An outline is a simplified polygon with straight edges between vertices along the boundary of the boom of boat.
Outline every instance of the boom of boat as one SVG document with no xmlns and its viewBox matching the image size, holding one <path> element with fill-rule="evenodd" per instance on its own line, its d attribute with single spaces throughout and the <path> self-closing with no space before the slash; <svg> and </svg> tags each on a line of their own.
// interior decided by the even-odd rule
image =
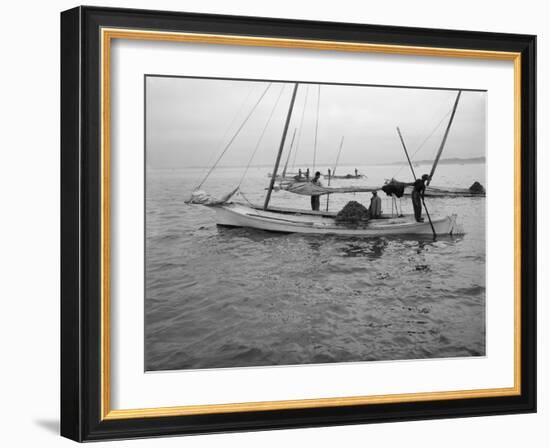
<svg viewBox="0 0 550 448">
<path fill-rule="evenodd" d="M 425 197 L 443 197 L 447 198 L 464 197 L 485 197 L 486 195 L 485 191 L 474 191 L 470 188 L 439 187 L 435 186 L 427 186 L 425 192 Z M 412 194 L 412 187 L 405 187 L 404 195 L 409 196 Z"/>
</svg>

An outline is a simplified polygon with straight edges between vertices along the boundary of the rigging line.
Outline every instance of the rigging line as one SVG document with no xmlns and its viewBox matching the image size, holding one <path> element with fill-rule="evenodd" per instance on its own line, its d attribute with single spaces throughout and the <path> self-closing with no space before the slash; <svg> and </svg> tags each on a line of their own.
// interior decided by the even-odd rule
<svg viewBox="0 0 550 448">
<path fill-rule="evenodd" d="M 238 187 L 240 187 L 250 167 L 256 153 L 262 141 L 266 131 L 272 119 L 277 106 L 278 105 L 283 93 L 285 85 L 283 84 L 280 91 L 276 101 L 266 122 L 252 154 L 250 158 L 243 174 L 239 182 Z"/>
<path fill-rule="evenodd" d="M 282 173 L 282 177 L 283 179 L 286 175 L 289 161 L 292 151 L 296 135 L 296 133 L 297 129 L 295 127 L 293 134 L 291 142 L 287 156 L 284 168 Z"/>
<path fill-rule="evenodd" d="M 246 197 L 242 191 L 239 191 L 239 193 L 244 200 L 253 208 L 254 208 L 254 204 L 252 204 L 250 200 Z"/>
<path fill-rule="evenodd" d="M 309 85 L 306 85 L 304 104 L 302 112 L 299 126 L 298 139 L 296 147 L 294 154 L 292 165 L 292 169 L 294 170 L 295 168 L 296 158 L 300 147 L 303 125 L 304 117 L 307 105 L 308 96 L 309 90 Z"/>
<path fill-rule="evenodd" d="M 442 118 L 440 121 L 430 133 L 411 155 L 411 160 L 413 159 L 416 154 L 420 151 L 427 141 L 431 138 L 441 125 L 449 114 L 451 113 L 451 108 Z M 407 165 L 403 164 L 391 178 L 395 178 L 402 170 Z"/>
<path fill-rule="evenodd" d="M 201 179 L 203 175 L 204 176 L 214 159 L 216 154 L 222 149 L 222 146 L 234 124 L 237 118 L 241 113 L 244 107 L 251 95 L 253 91 L 255 86 L 253 85 L 249 87 L 248 92 L 244 99 L 233 116 L 231 120 L 226 128 L 222 138 L 218 142 L 216 151 L 212 152 L 204 169 L 201 173 Z M 193 190 L 195 190 L 199 188 L 198 184 Z"/>
<path fill-rule="evenodd" d="M 334 175 L 336 171 L 342 150 L 343 146 L 344 138 L 344 136 L 342 136 L 339 149 L 334 166 L 332 174 Z"/>
<path fill-rule="evenodd" d="M 316 160 L 317 144 L 318 132 L 319 114 L 320 104 L 321 90 L 321 86 L 322 85 L 318 84 L 318 90 L 317 109 L 316 120 L 315 135 L 314 144 L 313 163 L 312 172 L 314 176 L 316 165 Z"/>
<path fill-rule="evenodd" d="M 270 82 L 248 114 L 235 133 L 227 144 L 222 152 L 214 164 L 200 183 L 197 188 L 200 188 L 207 179 L 217 165 L 220 161 L 223 156 L 232 144 L 257 107 L 273 83 Z"/>
</svg>

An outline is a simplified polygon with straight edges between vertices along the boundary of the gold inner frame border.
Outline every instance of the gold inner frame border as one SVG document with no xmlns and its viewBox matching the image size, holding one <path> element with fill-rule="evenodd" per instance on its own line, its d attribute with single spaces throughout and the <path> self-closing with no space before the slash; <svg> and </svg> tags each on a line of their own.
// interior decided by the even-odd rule
<svg viewBox="0 0 550 448">
<path fill-rule="evenodd" d="M 100 377 L 101 395 L 100 416 L 101 420 L 144 418 L 256 411 L 299 409 L 360 405 L 416 402 L 442 400 L 513 396 L 521 394 L 521 171 L 521 53 L 464 49 L 362 43 L 297 39 L 270 38 L 247 36 L 154 31 L 133 29 L 101 28 L 101 67 L 101 149 L 101 246 L 101 332 L 100 345 L 101 367 Z M 432 392 L 288 400 L 199 405 L 125 409 L 111 409 L 110 288 L 110 142 L 110 83 L 111 43 L 113 39 L 120 39 L 266 47 L 355 52 L 441 57 L 448 57 L 513 61 L 514 65 L 514 217 L 514 387 Z"/>
</svg>

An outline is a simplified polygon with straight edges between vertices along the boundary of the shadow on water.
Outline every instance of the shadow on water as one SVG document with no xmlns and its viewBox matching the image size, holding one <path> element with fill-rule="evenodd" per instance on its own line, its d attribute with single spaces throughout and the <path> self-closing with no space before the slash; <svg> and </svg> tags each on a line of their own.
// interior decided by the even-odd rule
<svg viewBox="0 0 550 448">
<path fill-rule="evenodd" d="M 364 257 L 375 260 L 381 257 L 388 245 L 388 241 L 383 238 L 370 239 L 370 240 L 361 239 L 344 242 L 346 243 L 341 248 L 341 255 L 345 257 Z"/>
<path fill-rule="evenodd" d="M 305 238 L 305 241 L 312 252 L 316 253 L 320 252 L 325 243 L 323 239 L 316 236 L 309 235 Z"/>
<path fill-rule="evenodd" d="M 234 227 L 217 225 L 217 237 L 223 240 L 235 238 L 245 238 L 254 242 L 260 242 L 288 236 L 290 234 L 273 232 L 257 229 L 242 227 Z"/>
<path fill-rule="evenodd" d="M 274 232 L 265 230 L 240 227 L 234 227 L 217 225 L 216 237 L 222 240 L 228 240 L 234 238 L 244 238 L 253 242 L 262 242 L 275 239 L 290 238 L 302 240 L 314 251 L 319 251 L 324 245 L 332 245 L 341 246 L 341 255 L 349 257 L 359 257 L 380 258 L 389 244 L 397 243 L 410 246 L 417 244 L 419 253 L 430 247 L 440 244 L 458 243 L 464 239 L 464 235 L 452 235 L 438 236 L 435 241 L 431 235 L 403 235 L 380 237 L 367 237 L 328 235 L 318 235 Z"/>
</svg>

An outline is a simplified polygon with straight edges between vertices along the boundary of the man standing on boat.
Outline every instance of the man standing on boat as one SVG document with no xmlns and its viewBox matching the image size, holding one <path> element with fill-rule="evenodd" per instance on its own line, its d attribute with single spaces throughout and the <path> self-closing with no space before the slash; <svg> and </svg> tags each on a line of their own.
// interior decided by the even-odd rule
<svg viewBox="0 0 550 448">
<path fill-rule="evenodd" d="M 320 209 L 320 195 L 311 195 L 311 207 L 313 211 L 319 211 Z M 322 184 L 320 180 L 321 173 L 317 170 L 314 177 L 311 181 L 312 184 L 322 187 Z"/>
<path fill-rule="evenodd" d="M 372 191 L 372 195 L 370 203 L 369 212 L 370 218 L 373 219 L 380 218 L 381 214 L 382 214 L 381 203 L 381 198 L 377 196 L 377 191 Z"/>
<path fill-rule="evenodd" d="M 426 174 L 424 174 L 421 179 L 417 179 L 414 183 L 408 185 L 413 185 L 413 189 L 411 197 L 413 205 L 414 212 L 415 218 L 417 222 L 424 222 L 424 218 L 422 216 L 422 200 L 423 202 L 426 186 L 425 182 L 429 180 L 430 176 Z"/>
</svg>

